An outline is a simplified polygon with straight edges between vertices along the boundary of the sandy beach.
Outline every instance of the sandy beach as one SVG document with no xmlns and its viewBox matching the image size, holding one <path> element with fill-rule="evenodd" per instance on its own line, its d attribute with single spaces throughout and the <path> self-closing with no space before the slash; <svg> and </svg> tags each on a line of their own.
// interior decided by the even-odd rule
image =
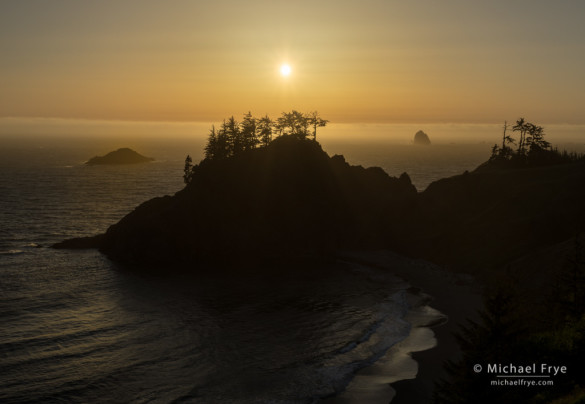
<svg viewBox="0 0 585 404">
<path fill-rule="evenodd" d="M 465 323 L 467 319 L 476 317 L 482 303 L 480 287 L 470 275 L 451 273 L 427 261 L 406 258 L 386 250 L 373 252 L 353 252 L 344 254 L 343 259 L 355 264 L 385 269 L 408 282 L 412 287 L 409 293 L 410 304 L 413 308 L 405 319 L 412 324 L 411 333 L 407 338 L 391 348 L 384 357 L 371 366 L 358 372 L 344 393 L 325 402 L 330 403 L 386 402 L 390 399 L 393 404 L 402 404 L 429 403 L 432 399 L 435 383 L 446 376 L 443 365 L 445 361 L 455 359 L 461 354 L 454 336 L 460 325 Z"/>
</svg>

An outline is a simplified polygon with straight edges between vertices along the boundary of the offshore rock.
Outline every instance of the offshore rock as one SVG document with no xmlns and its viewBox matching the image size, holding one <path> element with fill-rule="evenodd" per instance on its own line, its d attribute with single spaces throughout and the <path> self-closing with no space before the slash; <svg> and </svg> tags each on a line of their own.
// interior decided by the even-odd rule
<svg viewBox="0 0 585 404">
<path fill-rule="evenodd" d="M 431 142 L 427 134 L 421 130 L 420 130 L 415 134 L 414 139 L 414 144 L 417 145 L 429 145 L 432 143 Z"/>
<path fill-rule="evenodd" d="M 132 164 L 137 164 L 150 162 L 155 160 L 152 158 L 146 157 L 129 148 L 121 148 L 117 150 L 112 152 L 111 152 L 104 156 L 96 156 L 87 161 L 85 164 L 90 165 L 109 165 Z"/>
</svg>

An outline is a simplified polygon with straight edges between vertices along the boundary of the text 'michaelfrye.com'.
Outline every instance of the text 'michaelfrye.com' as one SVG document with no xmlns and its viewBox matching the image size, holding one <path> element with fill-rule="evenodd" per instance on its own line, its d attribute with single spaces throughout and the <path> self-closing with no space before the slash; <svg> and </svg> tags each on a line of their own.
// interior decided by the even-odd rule
<svg viewBox="0 0 585 404">
<path fill-rule="evenodd" d="M 540 386 L 554 386 L 554 377 L 566 375 L 568 371 L 567 366 L 563 365 L 554 365 L 543 363 L 520 364 L 508 363 L 490 363 L 486 364 L 474 364 L 473 371 L 477 374 L 491 375 L 493 377 L 490 381 L 490 386 L 521 386 L 525 387 Z"/>
</svg>

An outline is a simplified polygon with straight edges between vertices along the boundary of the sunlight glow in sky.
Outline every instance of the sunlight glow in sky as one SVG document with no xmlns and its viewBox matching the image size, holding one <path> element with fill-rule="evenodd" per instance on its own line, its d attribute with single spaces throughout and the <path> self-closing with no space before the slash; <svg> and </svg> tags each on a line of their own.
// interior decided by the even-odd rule
<svg viewBox="0 0 585 404">
<path fill-rule="evenodd" d="M 282 76 L 286 76 L 285 77 L 290 75 L 292 71 L 291 66 L 287 64 L 282 64 L 280 68 L 280 72 Z"/>
<path fill-rule="evenodd" d="M 471 1 L 467 0 L 424 1 L 372 0 L 358 1 L 198 1 L 176 0 L 165 2 L 151 0 L 131 1 L 20 0 L 0 2 L 0 89 L 0 117 L 40 117 L 148 121 L 216 121 L 251 110 L 258 117 L 268 112 L 272 117 L 293 109 L 304 111 L 316 110 L 333 122 L 399 123 L 404 122 L 498 122 L 510 117 L 524 116 L 538 122 L 584 124 L 585 72 L 585 2 L 574 0 Z M 288 77 L 279 69 L 285 59 L 294 69 Z"/>
</svg>

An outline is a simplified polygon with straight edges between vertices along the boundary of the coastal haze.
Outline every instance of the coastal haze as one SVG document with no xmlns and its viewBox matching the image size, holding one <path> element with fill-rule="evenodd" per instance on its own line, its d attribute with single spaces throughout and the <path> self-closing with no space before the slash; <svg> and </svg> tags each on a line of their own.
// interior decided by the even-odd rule
<svg viewBox="0 0 585 404">
<path fill-rule="evenodd" d="M 584 3 L 576 0 L 553 3 L 538 1 L 348 1 L 126 1 L 27 0 L 0 3 L 0 272 L 0 402 L 7 402 L 386 403 L 547 402 L 585 399 L 582 363 L 585 298 L 585 265 L 583 261 L 585 117 Z M 504 363 L 550 363 L 570 369 L 554 386 L 520 390 L 491 388 L 489 374 L 473 371 L 489 358 Z M 142 163 L 114 164 L 96 158 L 121 151 Z M 259 121 L 270 118 L 268 135 L 261 140 Z M 414 141 L 420 130 L 429 137 L 425 145 Z"/>
<path fill-rule="evenodd" d="M 585 28 L 581 22 L 584 4 L 576 0 L 569 0 L 553 5 L 543 1 L 513 1 L 470 2 L 462 0 L 408 2 L 369 0 L 356 5 L 351 1 L 295 2 L 254 0 L 245 4 L 227 0 L 206 3 L 178 0 L 167 6 L 153 0 L 121 2 L 110 0 L 86 5 L 72 0 L 42 1 L 3 2 L 0 12 L 0 46 L 3 52 L 1 114 L 8 117 L 44 117 L 144 121 L 215 121 L 252 110 L 257 114 L 274 116 L 292 109 L 305 111 L 318 110 L 331 122 L 413 123 L 496 123 L 521 116 L 544 123 L 583 124 L 582 109 L 585 99 L 583 39 Z M 290 65 L 291 74 L 282 76 L 281 65 Z"/>
<path fill-rule="evenodd" d="M 327 153 L 344 155 L 351 164 L 382 167 L 389 175 L 398 176 L 404 172 L 408 173 L 419 191 L 423 190 L 433 181 L 472 170 L 488 159 L 492 145 L 500 141 L 503 124 L 416 124 L 332 123 L 319 131 L 319 140 Z M 102 155 L 116 149 L 129 146 L 147 156 L 153 156 L 158 160 L 175 161 L 177 171 L 181 169 L 184 158 L 188 153 L 197 162 L 204 158 L 204 146 L 212 125 L 218 126 L 221 122 L 161 122 L 97 121 L 39 118 L 35 119 L 15 118 L 0 118 L 0 142 L 4 162 L 28 162 L 41 159 L 48 153 L 52 155 L 69 152 L 68 159 L 62 163 L 68 165 L 81 163 L 96 155 Z M 585 151 L 585 125 L 552 124 L 545 127 L 548 139 L 559 149 L 580 152 Z M 430 147 L 417 147 L 413 142 L 415 133 L 422 128 L 432 141 Z"/>
</svg>

